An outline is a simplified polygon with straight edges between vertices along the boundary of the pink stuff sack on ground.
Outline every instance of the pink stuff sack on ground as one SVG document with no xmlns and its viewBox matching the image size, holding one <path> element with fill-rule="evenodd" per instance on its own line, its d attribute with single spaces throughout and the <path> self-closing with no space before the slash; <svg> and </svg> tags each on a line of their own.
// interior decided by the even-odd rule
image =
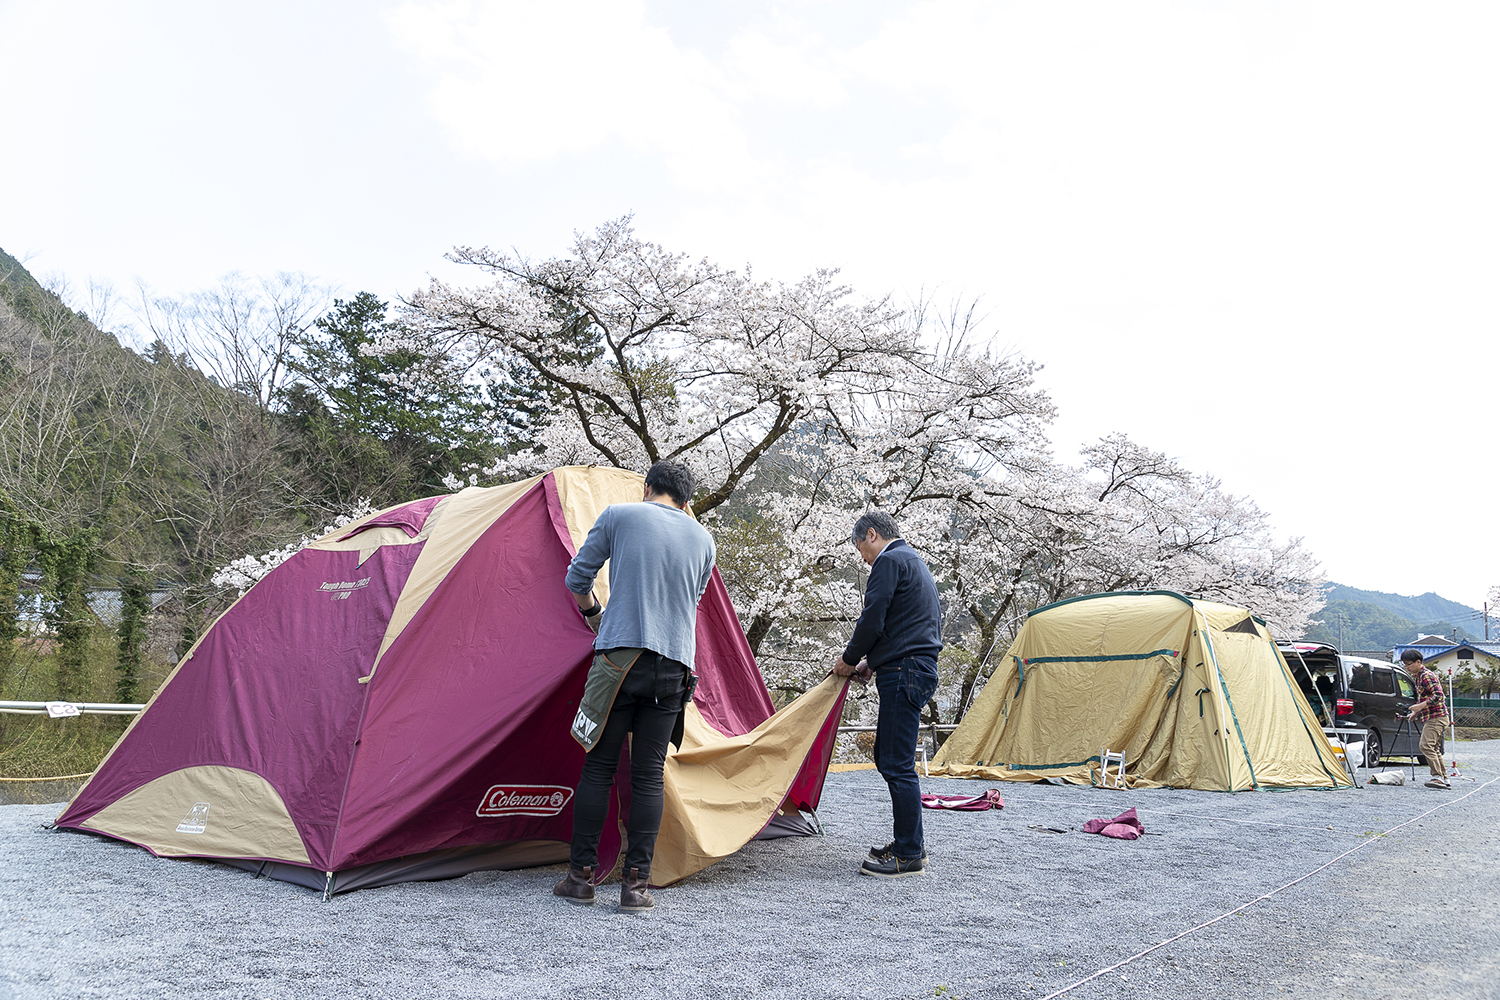
<svg viewBox="0 0 1500 1000">
<path fill-rule="evenodd" d="M 941 795 L 930 793 L 922 793 L 921 803 L 924 808 L 966 811 L 980 811 L 1003 808 L 1004 803 L 998 789 L 989 789 L 980 795 Z"/>
<path fill-rule="evenodd" d="M 1082 832 L 1099 834 L 1117 839 L 1128 840 L 1138 839 L 1144 832 L 1144 826 L 1137 817 L 1136 809 L 1132 807 L 1113 819 L 1093 819 L 1083 825 Z"/>
</svg>

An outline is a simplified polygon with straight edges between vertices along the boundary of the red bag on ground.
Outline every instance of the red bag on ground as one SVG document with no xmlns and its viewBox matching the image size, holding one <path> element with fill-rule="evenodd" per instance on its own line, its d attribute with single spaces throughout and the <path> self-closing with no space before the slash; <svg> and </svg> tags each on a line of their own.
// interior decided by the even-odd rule
<svg viewBox="0 0 1500 1000">
<path fill-rule="evenodd" d="M 960 795 L 939 795 L 931 793 L 923 793 L 920 798 L 924 808 L 966 811 L 979 811 L 1003 808 L 1004 803 L 998 789 L 990 789 L 981 794 L 972 796 Z"/>
<path fill-rule="evenodd" d="M 1113 819 L 1093 819 L 1083 825 L 1082 832 L 1099 834 L 1117 839 L 1128 840 L 1138 839 L 1144 832 L 1144 826 L 1137 817 L 1136 809 L 1132 807 Z"/>
</svg>

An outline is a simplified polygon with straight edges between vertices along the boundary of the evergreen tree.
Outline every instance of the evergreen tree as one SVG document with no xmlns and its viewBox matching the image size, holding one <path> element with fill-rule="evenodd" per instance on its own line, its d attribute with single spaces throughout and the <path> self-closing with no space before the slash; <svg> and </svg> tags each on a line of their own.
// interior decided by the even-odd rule
<svg viewBox="0 0 1500 1000">
<path fill-rule="evenodd" d="M 124 704 L 136 702 L 143 661 L 146 636 L 146 620 L 151 610 L 151 581 L 145 573 L 133 567 L 121 581 L 121 617 L 117 633 L 118 645 L 116 699 Z"/>
<path fill-rule="evenodd" d="M 64 537 L 43 537 L 38 548 L 38 557 L 44 573 L 43 581 L 45 594 L 44 621 L 57 640 L 56 685 L 57 697 L 68 700 L 78 700 L 84 696 L 84 671 L 93 616 L 87 601 L 87 588 L 100 560 L 100 532 L 96 527 L 76 531 Z"/>
<path fill-rule="evenodd" d="M 379 506 L 445 490 L 445 477 L 461 477 L 492 462 L 499 452 L 502 421 L 493 393 L 493 379 L 438 352 L 411 346 L 376 354 L 367 350 L 400 329 L 387 318 L 387 305 L 371 293 L 361 292 L 349 301 L 335 300 L 333 309 L 297 338 L 292 368 L 299 381 L 283 394 L 284 415 L 297 434 L 296 456 L 319 483 L 325 502 L 339 508 L 366 497 Z"/>
</svg>

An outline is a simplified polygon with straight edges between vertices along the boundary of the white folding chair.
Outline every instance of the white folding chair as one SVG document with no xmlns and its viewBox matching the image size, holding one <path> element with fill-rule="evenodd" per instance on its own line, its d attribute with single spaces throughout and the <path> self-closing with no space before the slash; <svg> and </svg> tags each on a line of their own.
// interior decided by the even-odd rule
<svg viewBox="0 0 1500 1000">
<path fill-rule="evenodd" d="M 1126 788 L 1126 760 L 1122 752 L 1115 752 L 1106 748 L 1101 748 L 1100 755 L 1100 764 L 1101 786 L 1112 788 Z M 1109 768 L 1112 764 L 1116 766 L 1115 774 L 1111 776 Z"/>
</svg>

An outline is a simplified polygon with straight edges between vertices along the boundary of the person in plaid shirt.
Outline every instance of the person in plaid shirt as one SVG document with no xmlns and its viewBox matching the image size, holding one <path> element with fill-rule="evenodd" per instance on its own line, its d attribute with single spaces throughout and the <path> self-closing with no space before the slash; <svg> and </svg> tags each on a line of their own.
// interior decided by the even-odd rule
<svg viewBox="0 0 1500 1000">
<path fill-rule="evenodd" d="M 1409 718 L 1422 724 L 1420 748 L 1429 765 L 1431 776 L 1425 785 L 1432 788 L 1446 789 L 1450 787 L 1445 775 L 1442 753 L 1443 731 L 1448 721 L 1448 711 L 1440 679 L 1436 673 L 1426 667 L 1421 653 L 1411 648 L 1402 653 L 1402 662 L 1415 679 L 1419 700 L 1411 706 Z"/>
</svg>

